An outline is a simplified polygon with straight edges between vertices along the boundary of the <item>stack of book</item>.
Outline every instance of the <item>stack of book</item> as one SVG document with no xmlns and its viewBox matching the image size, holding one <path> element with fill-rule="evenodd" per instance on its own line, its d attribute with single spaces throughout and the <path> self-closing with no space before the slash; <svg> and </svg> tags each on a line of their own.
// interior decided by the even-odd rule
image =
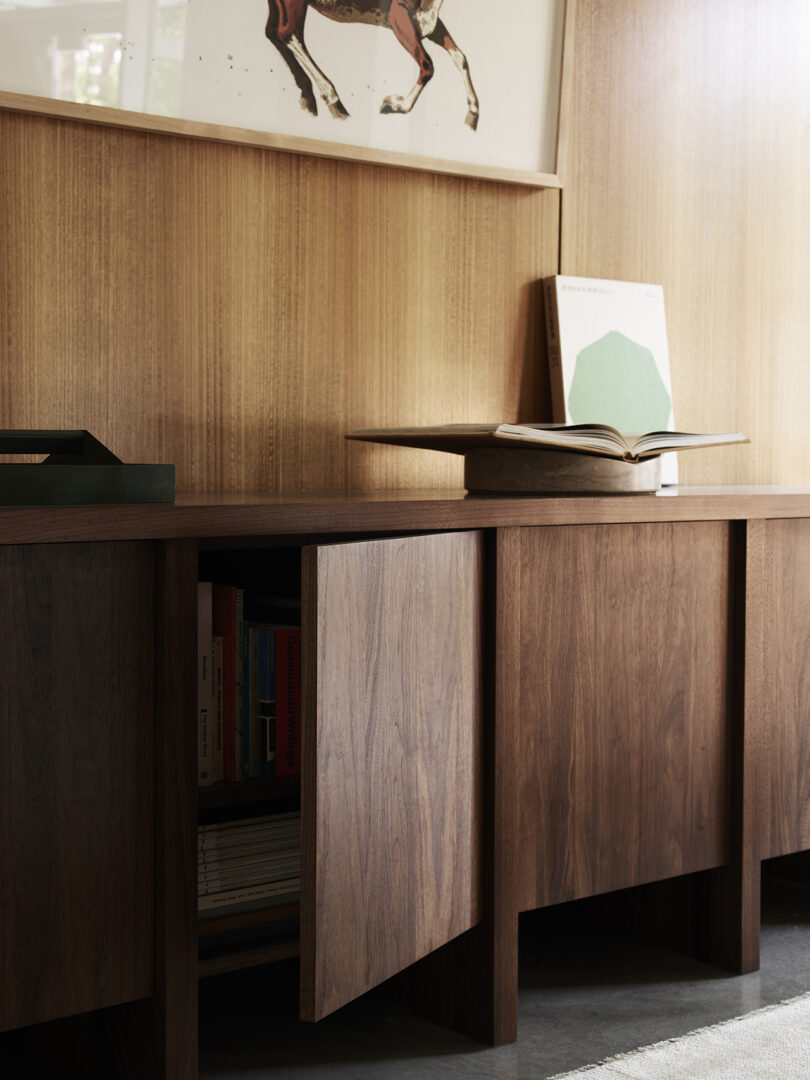
<svg viewBox="0 0 810 1080">
<path fill-rule="evenodd" d="M 300 771 L 300 625 L 300 605 L 281 600 L 258 600 L 237 586 L 200 582 L 198 586 L 198 782 L 203 787 L 221 780 L 233 782 L 249 778 L 299 775 Z M 245 616 L 250 608 L 258 617 Z"/>
<path fill-rule="evenodd" d="M 300 815 L 298 811 L 200 826 L 198 830 L 198 914 L 203 919 L 297 901 L 300 884 Z"/>
</svg>

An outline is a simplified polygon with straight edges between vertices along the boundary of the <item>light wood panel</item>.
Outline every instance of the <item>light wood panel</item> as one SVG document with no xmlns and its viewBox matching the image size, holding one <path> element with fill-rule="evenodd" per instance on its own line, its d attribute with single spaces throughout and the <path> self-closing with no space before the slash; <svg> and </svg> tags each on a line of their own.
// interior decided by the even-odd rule
<svg viewBox="0 0 810 1080">
<path fill-rule="evenodd" d="M 676 423 L 685 430 L 742 430 L 751 437 L 752 445 L 680 455 L 681 480 L 687 483 L 782 483 L 802 480 L 810 474 L 810 368 L 805 359 L 810 330 L 810 203 L 806 191 L 810 165 L 808 56 L 810 52 L 810 20 L 806 0 L 579 0 L 577 13 L 572 116 L 569 123 L 561 240 L 561 273 L 663 283 L 666 299 Z"/>
<path fill-rule="evenodd" d="M 750 646 L 752 672 L 756 672 L 756 718 L 761 735 L 757 749 L 760 766 L 760 845 L 763 860 L 810 848 L 810 519 L 793 521 L 768 521 L 749 524 L 759 538 L 758 557 L 750 566 L 751 587 L 756 590 L 759 600 Z"/>
<path fill-rule="evenodd" d="M 520 594 L 512 599 L 520 618 L 520 910 L 528 909 L 718 866 L 729 860 L 727 810 L 728 788 L 727 644 L 729 609 L 729 537 L 726 523 L 676 523 L 521 529 Z"/>
<path fill-rule="evenodd" d="M 151 543 L 0 546 L 0 664 L 0 867 L 0 1031 L 147 997 L 153 986 L 154 795 L 153 752 L 155 695 L 154 668 L 155 553 Z"/>
<path fill-rule="evenodd" d="M 305 675 L 302 734 L 301 1016 L 309 1021 L 319 1019 L 476 925 L 482 916 L 483 680 L 482 669 L 483 539 L 480 533 L 457 533 L 312 548 L 304 550 L 302 669 Z"/>
<path fill-rule="evenodd" d="M 535 419 L 548 408 L 539 352 L 541 315 L 536 279 L 556 270 L 559 193 L 309 157 L 0 110 L 0 233 L 5 241 L 0 274 L 0 422 L 5 427 L 87 427 L 125 460 L 176 462 L 179 491 L 312 492 L 461 484 L 461 462 L 450 455 L 343 443 L 343 435 L 356 427 L 457 421 Z"/>
<path fill-rule="evenodd" d="M 561 187 L 559 177 L 554 174 L 438 159 L 414 154 L 355 146 L 309 138 L 196 121 L 24 94 L 0 91 L 0 108 L 79 120 L 95 124 L 184 135 L 190 137 L 259 147 L 335 159 L 390 165 L 411 170 L 430 171 L 539 187 Z M 575 0 L 568 0 L 570 9 Z"/>
</svg>

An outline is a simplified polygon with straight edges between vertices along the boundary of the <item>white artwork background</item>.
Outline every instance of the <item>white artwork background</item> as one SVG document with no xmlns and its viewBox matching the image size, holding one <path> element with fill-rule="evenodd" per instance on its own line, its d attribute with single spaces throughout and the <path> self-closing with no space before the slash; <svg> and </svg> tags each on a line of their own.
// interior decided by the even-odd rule
<svg viewBox="0 0 810 1080">
<path fill-rule="evenodd" d="M 463 122 L 468 111 L 463 80 L 449 56 L 439 45 L 424 42 L 436 72 L 409 115 L 380 114 L 380 104 L 387 95 L 408 93 L 417 78 L 417 65 L 389 29 L 331 21 L 313 10 L 307 12 L 304 37 L 311 57 L 335 85 L 350 117 L 334 119 L 318 97 L 319 115 L 315 118 L 300 108 L 297 85 L 278 51 L 266 38 L 267 0 L 26 0 L 0 6 L 0 89 L 84 101 L 49 82 L 55 55 L 67 48 L 81 49 L 83 37 L 98 31 L 120 33 L 118 107 L 262 131 L 519 170 L 554 172 L 564 0 L 444 0 L 440 17 L 467 58 L 480 105 L 480 122 L 475 133 Z M 160 38 L 160 15 L 174 8 L 174 37 Z M 166 64 L 178 67 L 169 95 L 165 86 Z M 164 82 L 158 107 L 155 86 L 161 64 Z"/>
</svg>

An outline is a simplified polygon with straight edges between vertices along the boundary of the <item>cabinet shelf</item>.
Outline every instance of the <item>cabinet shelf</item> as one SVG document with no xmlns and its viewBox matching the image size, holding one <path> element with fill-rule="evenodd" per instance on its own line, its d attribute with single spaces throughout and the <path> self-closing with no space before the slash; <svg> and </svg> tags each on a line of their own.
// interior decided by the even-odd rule
<svg viewBox="0 0 810 1080">
<path fill-rule="evenodd" d="M 299 939 L 297 933 L 274 937 L 267 941 L 254 941 L 207 950 L 203 953 L 198 962 L 198 977 L 203 978 L 292 958 L 299 956 Z"/>
<path fill-rule="evenodd" d="M 300 906 L 297 902 L 288 904 L 279 905 L 271 908 L 250 911 L 202 920 L 198 920 L 198 936 L 203 937 L 233 931 L 298 917 Z"/>
<path fill-rule="evenodd" d="M 200 810 L 213 809 L 232 805 L 278 799 L 289 799 L 297 797 L 300 791 L 300 775 L 285 777 L 248 779 L 233 783 L 220 782 L 198 789 L 198 806 Z"/>
</svg>

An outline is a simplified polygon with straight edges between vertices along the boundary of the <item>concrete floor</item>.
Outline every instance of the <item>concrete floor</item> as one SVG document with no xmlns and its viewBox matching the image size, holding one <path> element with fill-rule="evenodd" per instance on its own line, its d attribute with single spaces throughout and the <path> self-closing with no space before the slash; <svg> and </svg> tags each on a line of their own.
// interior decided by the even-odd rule
<svg viewBox="0 0 810 1080">
<path fill-rule="evenodd" d="M 411 1016 L 382 992 L 374 992 L 314 1026 L 297 1021 L 295 964 L 208 980 L 200 986 L 200 1080 L 332 1080 L 400 1080 L 425 1077 L 440 1080 L 537 1080 L 729 1018 L 810 990 L 810 889 L 802 887 L 771 886 L 762 929 L 761 971 L 736 978 L 689 958 L 582 929 L 564 934 L 532 916 L 522 921 L 518 1042 L 501 1048 L 486 1047 Z"/>
</svg>

